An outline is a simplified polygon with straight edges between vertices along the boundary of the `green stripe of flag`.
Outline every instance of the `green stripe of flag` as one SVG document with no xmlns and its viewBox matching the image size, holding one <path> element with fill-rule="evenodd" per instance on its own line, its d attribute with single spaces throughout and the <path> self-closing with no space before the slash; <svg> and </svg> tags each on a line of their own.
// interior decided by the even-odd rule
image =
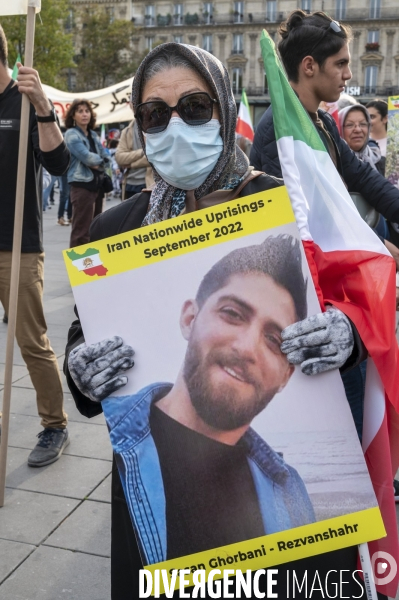
<svg viewBox="0 0 399 600">
<path fill-rule="evenodd" d="M 11 75 L 13 80 L 16 80 L 18 75 L 18 69 L 17 65 L 18 61 L 20 63 L 22 62 L 20 54 L 18 52 L 18 55 L 12 71 L 12 75 Z"/>
<path fill-rule="evenodd" d="M 249 115 L 249 105 L 245 89 L 243 87 L 241 98 L 241 102 L 247 107 Z"/>
<path fill-rule="evenodd" d="M 272 106 L 274 127 L 277 140 L 284 137 L 292 137 L 296 140 L 302 141 L 315 150 L 327 151 L 317 132 L 308 114 L 304 108 L 290 85 L 275 51 L 275 44 L 265 30 L 263 30 L 260 43 Z"/>
<path fill-rule="evenodd" d="M 95 255 L 95 254 L 99 254 L 99 251 L 93 248 L 88 248 L 84 253 L 80 254 L 78 253 L 74 250 L 68 251 L 66 252 L 68 256 L 72 261 L 84 258 Z"/>
</svg>

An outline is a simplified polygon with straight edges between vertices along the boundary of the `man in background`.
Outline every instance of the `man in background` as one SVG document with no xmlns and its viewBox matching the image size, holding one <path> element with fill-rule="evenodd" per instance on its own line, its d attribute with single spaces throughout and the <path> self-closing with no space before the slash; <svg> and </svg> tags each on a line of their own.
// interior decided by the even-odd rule
<svg viewBox="0 0 399 600">
<path fill-rule="evenodd" d="M 1 209 L 0 228 L 0 300 L 8 315 L 16 191 L 22 92 L 28 95 L 30 101 L 29 134 L 28 143 L 20 279 L 17 313 L 16 338 L 36 392 L 38 412 L 44 429 L 38 434 L 39 440 L 28 459 L 28 466 L 41 467 L 58 460 L 68 443 L 67 416 L 63 409 L 63 393 L 57 360 L 46 334 L 47 327 L 43 311 L 43 303 L 44 257 L 42 237 L 42 164 L 51 175 L 60 176 L 68 169 L 70 156 L 57 123 L 55 111 L 42 89 L 37 71 L 20 65 L 17 82 L 10 77 L 7 66 L 7 39 L 0 25 L 0 172 L 1 184 L 0 205 Z"/>
</svg>

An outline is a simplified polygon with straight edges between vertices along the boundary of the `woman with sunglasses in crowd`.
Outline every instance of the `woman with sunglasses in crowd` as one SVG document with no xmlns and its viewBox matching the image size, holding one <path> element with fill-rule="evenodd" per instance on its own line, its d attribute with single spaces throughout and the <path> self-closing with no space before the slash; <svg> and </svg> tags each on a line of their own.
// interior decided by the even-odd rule
<svg viewBox="0 0 399 600">
<path fill-rule="evenodd" d="M 204 50 L 188 45 L 170 43 L 160 45 L 147 55 L 133 79 L 132 100 L 142 146 L 154 171 L 155 185 L 152 190 L 145 190 L 95 218 L 90 230 L 91 242 L 100 239 L 155 223 L 233 199 L 277 187 L 283 181 L 253 170 L 246 156 L 235 144 L 236 105 L 227 71 L 220 61 Z M 64 370 L 72 393 L 80 412 L 90 418 L 101 412 L 101 401 L 127 382 L 125 371 L 133 366 L 133 350 L 119 338 L 112 338 L 86 347 L 79 320 L 75 321 L 70 329 Z M 138 580 L 141 561 L 120 479 L 114 461 L 112 491 L 112 535 L 111 580 L 113 600 L 131 600 L 138 597 Z M 360 358 L 361 350 L 353 335 L 353 330 L 347 318 L 338 310 L 334 309 L 321 315 L 326 336 L 334 349 L 330 362 L 320 360 L 322 353 L 319 347 L 307 348 L 307 358 L 312 355 L 310 374 L 320 373 L 326 368 L 341 368 L 349 359 L 354 366 Z M 300 562 L 303 568 L 324 569 L 356 568 L 356 547 L 354 552 L 345 550 L 330 554 L 328 560 L 317 558 Z M 305 360 L 303 352 L 294 353 L 287 358 L 298 365 Z"/>
</svg>

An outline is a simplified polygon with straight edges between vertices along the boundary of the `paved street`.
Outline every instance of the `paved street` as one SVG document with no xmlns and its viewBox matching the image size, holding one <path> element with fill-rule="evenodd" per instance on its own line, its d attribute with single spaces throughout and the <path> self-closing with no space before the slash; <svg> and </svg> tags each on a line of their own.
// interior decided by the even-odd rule
<svg viewBox="0 0 399 600">
<path fill-rule="evenodd" d="M 0 511 L 0 600 L 110 600 L 110 491 L 111 449 L 103 416 L 89 420 L 79 414 L 64 381 L 65 405 L 69 418 L 70 445 L 58 462 L 45 468 L 35 469 L 27 467 L 27 456 L 36 443 L 36 435 L 41 429 L 36 410 L 35 393 L 17 346 L 14 361 L 12 406 L 6 499 L 5 505 Z M 61 251 L 69 246 L 70 227 L 57 226 L 57 204 L 44 214 L 45 264 L 45 311 L 51 343 L 62 367 L 67 332 L 73 317 L 73 299 L 62 258 Z M 0 321 L 0 391 L 3 380 L 7 326 Z M 114 203 L 108 201 L 107 208 Z"/>
<path fill-rule="evenodd" d="M 47 467 L 36 469 L 27 467 L 27 457 L 37 440 L 36 436 L 41 428 L 36 408 L 35 393 L 17 345 L 14 360 L 13 383 L 8 460 L 8 470 L 5 506 L 0 511 L 0 600 L 110 600 L 110 494 L 111 448 L 103 416 L 89 420 L 79 414 L 63 378 L 66 411 L 69 416 L 70 444 L 59 461 Z M 55 205 L 44 214 L 45 266 L 45 311 L 51 343 L 62 368 L 68 328 L 73 318 L 73 298 L 66 274 L 61 251 L 69 246 L 70 227 L 62 227 L 57 224 L 57 200 Z M 0 381 L 2 387 L 3 382 L 7 326 L 0 321 Z"/>
</svg>

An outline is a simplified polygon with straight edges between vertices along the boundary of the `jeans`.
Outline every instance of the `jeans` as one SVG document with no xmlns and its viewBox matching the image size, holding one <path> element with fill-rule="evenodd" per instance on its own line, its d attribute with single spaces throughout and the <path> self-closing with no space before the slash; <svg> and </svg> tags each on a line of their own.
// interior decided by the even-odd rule
<svg viewBox="0 0 399 600">
<path fill-rule="evenodd" d="M 362 441 L 363 417 L 364 399 L 366 375 L 367 359 L 353 369 L 346 373 L 341 375 L 347 398 L 352 414 L 360 442 Z"/>
<path fill-rule="evenodd" d="M 42 201 L 43 199 L 43 211 L 45 211 L 49 203 L 49 198 L 54 186 L 57 177 L 53 176 L 51 176 L 51 182 L 49 185 L 43 192 Z"/>
<path fill-rule="evenodd" d="M 65 210 L 67 210 L 67 216 L 69 220 L 71 220 L 72 212 L 72 205 L 70 201 L 70 187 L 67 180 L 67 173 L 60 177 L 59 176 L 60 189 L 59 206 L 58 215 L 58 219 L 63 218 L 64 216 Z"/>
</svg>

